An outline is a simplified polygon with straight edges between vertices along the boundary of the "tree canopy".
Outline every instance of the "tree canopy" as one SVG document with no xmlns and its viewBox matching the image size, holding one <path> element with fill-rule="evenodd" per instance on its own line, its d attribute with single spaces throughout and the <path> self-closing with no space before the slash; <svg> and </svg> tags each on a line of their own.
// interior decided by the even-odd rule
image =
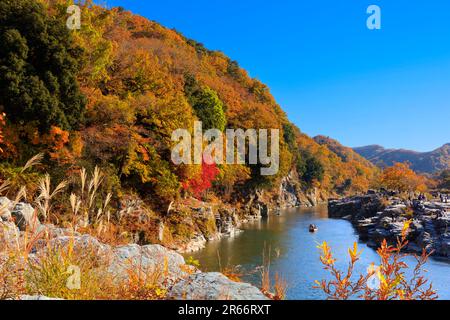
<svg viewBox="0 0 450 320">
<path fill-rule="evenodd" d="M 55 19 L 49 16 L 42 5 L 34 1 L 24 0 L 4 0 L 0 4 L 0 106 L 7 115 L 9 120 L 15 123 L 26 122 L 35 123 L 41 132 L 48 132 L 53 125 L 66 130 L 77 129 L 82 124 L 85 105 L 85 98 L 80 92 L 76 78 L 79 67 L 80 50 L 75 47 L 71 36 L 63 21 Z"/>
</svg>

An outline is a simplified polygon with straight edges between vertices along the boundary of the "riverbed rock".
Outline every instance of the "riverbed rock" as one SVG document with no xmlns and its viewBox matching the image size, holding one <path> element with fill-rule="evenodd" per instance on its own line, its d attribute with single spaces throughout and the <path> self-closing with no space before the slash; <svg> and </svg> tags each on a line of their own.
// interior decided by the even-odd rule
<svg viewBox="0 0 450 320">
<path fill-rule="evenodd" d="M 357 196 L 345 199 L 330 200 L 329 205 L 329 217 L 340 218 L 351 216 L 350 220 L 358 232 L 361 240 L 367 241 L 369 246 L 378 247 L 384 239 L 392 245 L 396 244 L 399 237 L 401 237 L 403 228 L 406 221 L 411 220 L 411 224 L 407 232 L 407 236 L 408 244 L 404 251 L 413 252 L 419 254 L 424 250 L 437 256 L 448 258 L 450 257 L 450 235 L 448 232 L 450 224 L 450 214 L 446 211 L 450 209 L 434 202 L 420 202 L 414 201 L 413 211 L 407 206 L 410 201 L 405 201 L 399 198 L 388 196 L 373 192 L 363 196 Z"/>
<path fill-rule="evenodd" d="M 246 283 L 240 283 L 232 281 L 222 274 L 215 272 L 211 272 L 209 273 L 200 273 L 194 274 L 174 285 L 168 294 L 169 298 L 180 300 L 269 300 L 258 288 Z"/>
<path fill-rule="evenodd" d="M 190 253 L 198 251 L 204 248 L 206 244 L 207 240 L 204 235 L 200 233 L 195 233 L 188 242 L 180 244 L 176 250 L 180 253 Z M 210 236 L 210 240 L 213 240 L 212 236 L 211 238 Z M 218 237 L 218 234 L 215 234 L 216 237 Z"/>
<path fill-rule="evenodd" d="M 377 194 L 368 194 L 361 196 L 355 196 L 350 198 L 340 199 L 330 199 L 328 205 L 329 217 L 334 218 L 341 218 L 345 216 L 351 215 L 353 221 L 365 218 L 373 217 L 376 213 L 384 209 L 384 204 L 381 196 Z"/>
</svg>

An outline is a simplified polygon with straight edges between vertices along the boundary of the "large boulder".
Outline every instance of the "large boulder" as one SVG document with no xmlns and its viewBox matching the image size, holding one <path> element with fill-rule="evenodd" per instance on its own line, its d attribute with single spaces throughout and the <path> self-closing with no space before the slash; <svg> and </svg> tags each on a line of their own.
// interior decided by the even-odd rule
<svg viewBox="0 0 450 320">
<path fill-rule="evenodd" d="M 197 273 L 192 275 L 187 278 L 176 283 L 171 289 L 168 294 L 169 298 L 180 300 L 267 300 L 268 298 L 257 288 L 247 283 L 241 283 L 232 281 L 222 274 L 217 272 L 211 272 L 209 273 Z"/>
<path fill-rule="evenodd" d="M 102 243 L 94 237 L 88 234 L 84 234 L 80 236 L 78 235 L 69 235 L 61 236 L 54 238 L 50 240 L 50 247 L 55 248 L 66 249 L 71 247 L 73 251 L 78 252 L 95 255 L 95 256 L 104 257 L 111 253 L 111 247 L 108 245 Z"/>
<path fill-rule="evenodd" d="M 192 272 L 196 272 L 195 268 L 186 265 L 183 256 L 160 245 L 152 245 L 140 246 L 136 244 L 129 245 L 118 247 L 113 250 L 113 257 L 109 267 L 109 271 L 115 274 L 117 279 L 122 280 L 126 279 L 129 274 L 129 270 L 141 271 L 147 273 L 161 273 L 160 283 L 166 285 L 172 284 L 176 281 L 187 276 Z"/>
</svg>

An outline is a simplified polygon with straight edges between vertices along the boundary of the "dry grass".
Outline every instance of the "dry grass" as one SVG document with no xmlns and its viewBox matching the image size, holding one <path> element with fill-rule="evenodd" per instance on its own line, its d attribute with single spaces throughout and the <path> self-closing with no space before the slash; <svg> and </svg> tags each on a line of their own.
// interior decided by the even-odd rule
<svg viewBox="0 0 450 320">
<path fill-rule="evenodd" d="M 229 267 L 221 268 L 220 272 L 223 274 L 231 280 L 237 282 L 242 282 L 242 277 L 246 274 L 244 274 L 239 266 L 227 266 Z"/>
<path fill-rule="evenodd" d="M 274 285 L 274 292 L 275 294 L 273 298 L 276 300 L 283 300 L 286 298 L 286 294 L 288 285 L 286 279 L 285 279 L 277 273 L 275 274 Z"/>
<path fill-rule="evenodd" d="M 266 254 L 266 249 L 265 245 L 262 256 L 263 264 L 260 268 L 261 278 L 261 291 L 267 296 L 271 299 L 276 300 L 283 300 L 286 298 L 286 294 L 288 285 L 286 280 L 276 272 L 272 283 L 271 275 L 270 271 L 271 261 L 271 248 L 269 247 Z M 276 254 L 279 255 L 279 253 Z"/>
<path fill-rule="evenodd" d="M 51 182 L 50 175 L 46 174 L 43 178 L 39 180 L 38 185 L 39 194 L 35 202 L 41 214 L 46 221 L 48 220 L 51 208 L 51 201 L 57 194 L 61 193 L 67 185 L 67 181 L 63 181 L 58 184 L 52 192 L 51 187 Z"/>
<path fill-rule="evenodd" d="M 167 276 L 168 268 L 167 259 L 166 259 L 163 266 L 152 269 L 143 267 L 142 262 L 135 263 L 131 263 L 127 266 L 126 271 L 128 277 L 120 282 L 117 287 L 118 289 L 116 294 L 118 298 L 128 300 L 157 300 L 164 299 L 168 291 L 162 286 Z"/>
<path fill-rule="evenodd" d="M 73 242 L 63 246 L 52 245 L 51 239 L 42 234 L 35 236 L 24 234 L 18 239 L 0 239 L 4 245 L 0 248 L 0 299 L 17 299 L 22 295 L 41 295 L 72 300 L 146 300 L 163 299 L 167 293 L 163 284 L 166 277 L 168 268 L 167 263 L 155 270 L 146 268 L 141 264 L 128 264 L 123 272 L 127 275 L 124 279 L 118 279 L 116 274 L 109 269 L 111 257 L 107 252 L 100 256 L 96 248 L 76 248 Z M 79 270 L 79 287 L 70 287 L 69 282 L 76 270 Z M 37 255 L 30 255 L 31 249 L 36 246 L 41 247 Z M 3 231 L 0 236 L 5 236 Z"/>
</svg>

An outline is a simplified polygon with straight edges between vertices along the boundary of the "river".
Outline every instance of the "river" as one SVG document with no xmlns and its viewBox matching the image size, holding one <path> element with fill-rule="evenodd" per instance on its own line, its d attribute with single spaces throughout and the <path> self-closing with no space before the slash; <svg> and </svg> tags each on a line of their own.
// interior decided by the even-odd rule
<svg viewBox="0 0 450 320">
<path fill-rule="evenodd" d="M 279 216 L 273 215 L 260 221 L 248 223 L 242 226 L 243 231 L 234 237 L 226 237 L 216 241 L 209 242 L 203 250 L 189 255 L 198 260 L 203 271 L 217 271 L 228 266 L 240 266 L 243 280 L 259 286 L 261 277 L 257 267 L 262 266 L 263 252 L 266 251 L 266 258 L 270 249 L 271 260 L 270 272 L 273 277 L 275 273 L 279 274 L 288 282 L 287 299 L 325 299 L 324 294 L 319 290 L 312 288 L 315 280 L 327 279 L 328 275 L 320 263 L 319 256 L 318 244 L 327 241 L 331 247 L 335 257 L 338 259 L 337 264 L 342 270 L 348 266 L 348 248 L 352 247 L 354 242 L 359 242 L 359 248 L 363 250 L 360 260 L 357 265 L 356 274 L 365 273 L 372 262 L 376 264 L 379 260 L 376 252 L 365 244 L 360 242 L 356 233 L 350 222 L 336 219 L 329 219 L 326 206 L 311 208 L 286 210 Z M 440 299 L 450 299 L 450 263 L 431 258 L 426 266 L 426 276 L 437 290 Z M 316 224 L 319 229 L 317 233 L 310 233 L 307 228 L 311 224 Z M 404 260 L 409 266 L 414 265 L 415 257 L 409 256 Z"/>
</svg>

